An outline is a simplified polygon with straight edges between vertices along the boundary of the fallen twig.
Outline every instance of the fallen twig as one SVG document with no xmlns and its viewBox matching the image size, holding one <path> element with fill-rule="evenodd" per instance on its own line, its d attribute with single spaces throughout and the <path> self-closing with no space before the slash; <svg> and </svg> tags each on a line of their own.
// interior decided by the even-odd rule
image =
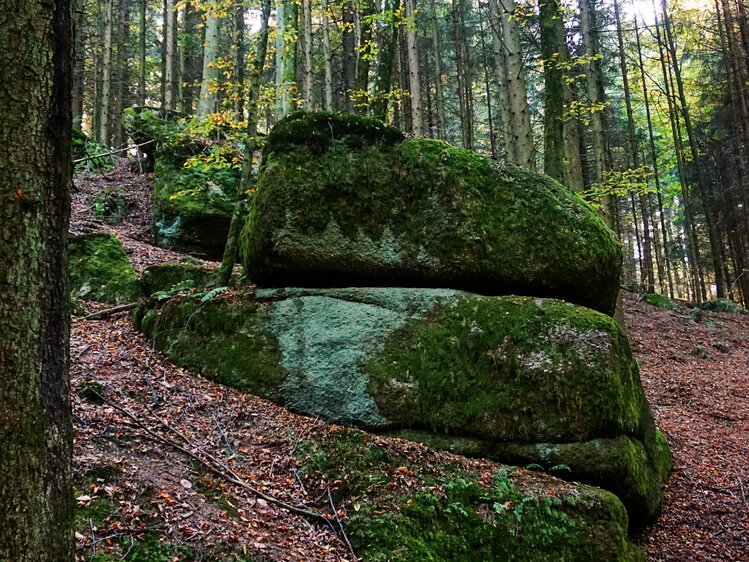
<svg viewBox="0 0 749 562">
<path fill-rule="evenodd" d="M 263 492 L 248 483 L 227 466 L 209 453 L 202 451 L 178 430 L 159 418 L 159 422 L 167 429 L 185 441 L 188 445 L 201 453 L 205 458 L 170 439 L 158 434 L 146 425 L 133 413 L 124 407 L 112 401 L 98 393 L 96 393 L 103 401 L 132 420 L 151 437 L 160 442 L 181 452 L 199 463 L 215 474 L 266 501 L 296 514 L 322 522 L 332 526 L 338 531 L 343 533 L 343 526 L 338 517 L 332 519 L 320 513 L 290 504 L 276 497 Z"/>
<path fill-rule="evenodd" d="M 344 541 L 353 557 L 353 561 L 355 562 L 359 560 L 345 532 L 342 524 L 338 515 L 337 510 L 333 501 L 332 495 L 328 486 L 326 489 L 328 498 L 332 511 L 340 530 L 341 536 L 343 537 Z"/>
<path fill-rule="evenodd" d="M 135 302 L 122 305 L 96 312 L 90 314 L 84 317 L 83 316 L 83 320 L 98 320 L 106 318 L 112 315 L 117 313 L 131 310 L 137 307 L 141 302 Z"/>
<path fill-rule="evenodd" d="M 155 142 L 155 140 L 153 139 L 137 145 L 128 146 L 124 148 L 100 154 L 85 157 L 78 159 L 73 160 L 73 164 L 75 164 L 99 158 L 113 155 L 128 151 L 128 150 L 138 148 Z"/>
</svg>

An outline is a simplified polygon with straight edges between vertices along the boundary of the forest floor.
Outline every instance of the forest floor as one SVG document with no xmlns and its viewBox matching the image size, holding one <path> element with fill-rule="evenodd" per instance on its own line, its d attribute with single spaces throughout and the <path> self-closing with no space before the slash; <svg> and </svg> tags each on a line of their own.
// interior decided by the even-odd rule
<svg viewBox="0 0 749 562">
<path fill-rule="evenodd" d="M 354 561 L 344 537 L 332 527 L 289 511 L 273 502 L 274 497 L 293 505 L 323 505 L 329 517 L 345 517 L 345 507 L 331 505 L 325 482 L 305 486 L 297 471 L 296 448 L 312 431 L 337 431 L 317 420 L 296 415 L 269 402 L 225 387 L 176 367 L 132 327 L 127 312 L 100 320 L 73 319 L 71 343 L 71 381 L 75 429 L 74 469 L 78 509 L 76 538 L 78 560 L 227 560 Z M 625 294 L 625 319 L 641 369 L 641 377 L 656 417 L 674 452 L 674 471 L 666 488 L 664 509 L 659 521 L 634 539 L 653 562 L 749 561 L 749 316 L 710 312 L 699 323 L 691 320 L 686 305 L 672 312 L 650 306 L 633 294 Z M 152 246 L 148 177 L 131 174 L 123 163 L 114 172 L 78 178 L 71 230 L 111 229 L 119 236 L 139 273 L 146 265 L 183 259 L 183 255 Z M 95 196 L 103 189 L 121 191 L 129 205 L 119 225 L 107 225 L 95 218 Z M 457 458 L 400 440 L 372 437 L 405 458 Z M 491 470 L 491 462 L 458 459 L 476 470 Z M 208 468 L 206 459 L 221 459 L 222 469 Z M 87 303 L 87 312 L 105 309 L 105 304 Z M 245 486 L 226 481 L 233 473 Z M 265 500 L 248 488 L 267 494 Z"/>
</svg>

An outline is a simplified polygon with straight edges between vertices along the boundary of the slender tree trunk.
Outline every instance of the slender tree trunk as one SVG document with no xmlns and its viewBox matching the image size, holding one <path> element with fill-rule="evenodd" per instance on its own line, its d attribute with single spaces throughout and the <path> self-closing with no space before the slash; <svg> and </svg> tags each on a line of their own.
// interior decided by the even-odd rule
<svg viewBox="0 0 749 562">
<path fill-rule="evenodd" d="M 98 139 L 102 144 L 110 145 L 110 130 L 109 126 L 110 104 L 111 80 L 112 35 L 113 0 L 107 0 L 106 7 L 104 27 L 101 89 L 100 106 L 99 134 Z"/>
<path fill-rule="evenodd" d="M 484 71 L 484 81 L 487 109 L 487 115 L 489 134 L 489 141 L 490 155 L 492 159 L 497 159 L 498 155 L 497 153 L 496 138 L 494 123 L 492 103 L 492 97 L 490 85 L 489 68 L 488 59 L 486 50 L 485 33 L 485 29 L 484 24 L 486 19 L 481 11 L 481 6 L 479 6 L 480 40 L 482 59 L 482 64 Z"/>
<path fill-rule="evenodd" d="M 372 17 L 375 12 L 374 5 L 372 0 L 362 0 L 360 3 L 360 15 L 358 19 L 359 25 L 359 43 L 357 70 L 357 83 L 358 105 L 357 110 L 365 114 L 371 104 L 368 95 L 369 87 L 370 61 L 372 50 L 372 30 L 373 24 Z"/>
<path fill-rule="evenodd" d="M 457 82 L 461 126 L 462 144 L 464 148 L 472 149 L 472 123 L 470 117 L 469 100 L 467 95 L 470 91 L 470 87 L 466 82 L 467 72 L 466 74 L 465 47 L 465 31 L 462 14 L 463 10 L 463 0 L 452 0 L 453 37 L 454 35 L 456 64 Z"/>
<path fill-rule="evenodd" d="M 725 285 L 720 258 L 722 251 L 720 239 L 716 227 L 708 191 L 700 162 L 700 158 L 686 97 L 684 91 L 682 76 L 676 55 L 676 46 L 671 29 L 666 0 L 661 1 L 662 6 L 667 46 L 672 64 L 683 121 L 693 162 L 697 168 L 697 185 L 703 207 L 711 253 L 712 262 L 715 275 L 715 283 L 718 298 L 725 298 Z"/>
<path fill-rule="evenodd" d="M 72 8 L 73 12 L 74 61 L 72 93 L 72 106 L 73 126 L 79 129 L 82 127 L 84 94 L 85 68 L 85 49 L 83 0 L 73 0 Z"/>
<path fill-rule="evenodd" d="M 669 246 L 668 235 L 665 223 L 663 202 L 657 152 L 651 114 L 650 104 L 642 53 L 639 31 L 635 20 L 635 28 L 638 57 L 646 114 L 651 161 L 654 177 L 660 224 L 660 228 L 663 252 L 663 256 L 662 261 L 665 265 L 668 285 L 668 293 L 670 298 L 674 298 L 671 264 L 668 258 L 668 250 Z M 663 279 L 663 275 L 659 273 L 659 276 Z"/>
<path fill-rule="evenodd" d="M 626 57 L 624 46 L 623 34 L 619 12 L 618 2 L 614 0 L 614 7 L 622 81 L 627 117 L 627 124 L 629 151 L 629 164 L 632 170 L 640 169 L 639 151 L 630 90 Z M 652 245 L 647 208 L 644 194 L 638 193 L 642 222 L 642 248 L 644 253 L 641 257 L 641 281 L 645 286 L 648 293 L 654 292 L 655 281 L 653 268 Z"/>
<path fill-rule="evenodd" d="M 3 172 L 0 176 L 0 361 L 0 532 L 0 560 L 19 562 L 66 562 L 74 559 L 73 518 L 74 503 L 71 484 L 72 430 L 69 396 L 69 319 L 67 271 L 67 243 L 71 182 L 71 22 L 69 1 L 20 3 L 15 0 L 0 0 L 2 27 L 0 39 L 0 101 L 0 142 L 3 148 Z"/>
<path fill-rule="evenodd" d="M 198 117 L 204 117 L 216 111 L 216 106 L 217 100 L 216 89 L 219 73 L 215 63 L 218 57 L 219 41 L 219 26 L 220 20 L 217 12 L 218 8 L 214 0 L 211 0 L 207 8 L 205 24 L 205 34 L 200 97 L 198 105 Z"/>
<path fill-rule="evenodd" d="M 412 126 L 413 134 L 418 137 L 424 137 L 424 127 L 422 105 L 420 73 L 420 65 L 418 47 L 418 41 L 416 21 L 415 0 L 405 0 L 405 7 L 406 17 L 409 19 L 406 31 L 409 77 L 410 91 L 410 99 Z"/>
<path fill-rule="evenodd" d="M 444 132 L 446 124 L 442 76 L 442 70 L 440 38 L 439 29 L 436 12 L 435 0 L 429 0 L 430 18 L 432 41 L 432 55 L 434 76 L 435 92 L 434 104 L 436 107 L 436 135 L 438 139 L 444 140 L 445 136 Z"/>
<path fill-rule="evenodd" d="M 328 0 L 322 0 L 323 19 L 322 23 L 323 39 L 324 77 L 324 109 L 331 112 L 334 108 L 333 103 L 333 85 L 332 62 L 332 53 L 330 39 L 330 22 Z"/>
<path fill-rule="evenodd" d="M 488 4 L 490 15 L 490 28 L 497 81 L 499 85 L 499 108 L 502 143 L 505 161 L 514 163 L 518 160 L 516 151 L 517 145 L 513 140 L 510 107 L 509 81 L 506 63 L 506 48 L 503 41 L 502 29 L 503 23 L 498 0 L 489 0 Z"/>
<path fill-rule="evenodd" d="M 354 30 L 355 21 L 355 12 L 353 0 L 345 0 L 343 4 L 342 24 L 343 28 L 342 33 L 342 90 L 344 98 L 343 108 L 348 112 L 352 112 L 354 108 L 354 102 L 353 95 L 355 90 L 356 80 L 356 55 L 355 48 L 356 42 Z"/>
<path fill-rule="evenodd" d="M 248 194 L 254 189 L 253 164 L 254 153 L 257 148 L 258 124 L 258 110 L 260 90 L 267 53 L 269 29 L 268 24 L 271 11 L 271 0 L 261 0 L 261 14 L 256 51 L 250 76 L 250 82 L 247 102 L 248 118 L 246 134 L 247 141 L 245 146 L 241 181 L 237 194 L 234 212 L 231 219 L 229 231 L 222 261 L 216 281 L 216 286 L 227 286 L 230 281 L 234 265 L 237 259 L 239 237 L 246 212 Z"/>
<path fill-rule="evenodd" d="M 123 109 L 127 106 L 128 84 L 130 80 L 128 69 L 129 69 L 129 60 L 127 54 L 127 46 L 129 43 L 129 27 L 130 9 L 127 0 L 119 0 L 118 10 L 119 18 L 116 43 L 117 52 L 115 68 L 117 72 L 116 92 L 113 112 L 114 116 L 114 120 L 113 143 L 115 147 L 122 147 L 125 141 L 125 133 L 121 121 Z"/>
<path fill-rule="evenodd" d="M 313 103 L 313 87 L 314 77 L 312 57 L 312 7 L 311 0 L 302 0 L 302 14 L 303 60 L 303 91 L 304 107 L 308 110 L 312 109 Z"/>
<path fill-rule="evenodd" d="M 139 61 L 138 102 L 141 107 L 145 106 L 146 102 L 146 26 L 147 4 L 147 0 L 140 0 L 140 6 L 139 53 Z"/>
<path fill-rule="evenodd" d="M 384 121 L 387 119 L 388 107 L 388 99 L 392 83 L 392 79 L 397 50 L 398 32 L 395 24 L 391 25 L 387 25 L 383 31 L 375 82 L 375 89 L 374 100 L 372 106 L 372 112 L 374 116 Z M 386 0 L 386 10 L 389 6 L 393 12 L 397 12 L 400 7 L 400 0 Z"/>
<path fill-rule="evenodd" d="M 235 86 L 234 89 L 234 112 L 237 120 L 242 121 L 244 117 L 245 89 L 245 62 L 246 57 L 245 36 L 245 12 L 243 0 L 235 0 L 234 37 L 234 43 L 236 50 L 235 54 L 234 69 Z"/>
</svg>

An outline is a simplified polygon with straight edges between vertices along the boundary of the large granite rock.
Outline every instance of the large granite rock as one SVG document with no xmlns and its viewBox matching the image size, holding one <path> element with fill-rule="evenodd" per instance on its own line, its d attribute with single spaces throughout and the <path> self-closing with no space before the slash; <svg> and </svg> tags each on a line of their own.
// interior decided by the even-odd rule
<svg viewBox="0 0 749 562">
<path fill-rule="evenodd" d="M 135 273 L 122 244 L 116 236 L 109 232 L 99 232 L 71 236 L 68 244 L 70 289 L 73 296 L 77 298 L 119 304 L 134 302 L 143 296 Z"/>
<path fill-rule="evenodd" d="M 594 211 L 579 196 L 548 177 L 511 166 L 501 166 L 482 156 L 435 140 L 411 139 L 373 119 L 300 111 L 281 121 L 269 134 L 254 199 L 241 239 L 243 264 L 251 279 L 261 286 L 376 286 L 449 287 L 491 295 L 516 294 L 559 298 L 612 314 L 618 289 L 622 254 L 619 244 Z"/>
<path fill-rule="evenodd" d="M 265 289 L 238 299 L 198 302 L 193 299 L 171 300 L 159 309 L 141 309 L 136 315 L 136 323 L 177 363 L 278 402 L 291 409 L 329 421 L 380 431 L 411 431 L 406 436 L 462 452 L 550 468 L 564 465 L 567 476 L 599 485 L 616 493 L 628 509 L 633 526 L 640 527 L 656 517 L 662 502 L 662 488 L 671 463 L 667 446 L 657 433 L 626 336 L 609 316 L 555 299 L 520 297 L 489 297 L 447 289 L 387 288 L 351 288 L 347 289 Z"/>
</svg>

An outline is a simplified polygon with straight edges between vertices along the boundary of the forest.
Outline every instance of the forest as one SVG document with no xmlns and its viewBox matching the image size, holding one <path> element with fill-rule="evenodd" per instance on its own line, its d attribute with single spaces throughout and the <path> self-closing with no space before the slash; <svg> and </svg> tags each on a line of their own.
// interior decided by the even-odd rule
<svg viewBox="0 0 749 562">
<path fill-rule="evenodd" d="M 238 141 L 258 145 L 277 121 L 295 109 L 356 112 L 377 117 L 414 136 L 436 138 L 550 175 L 577 191 L 599 208 L 626 248 L 624 281 L 627 285 L 698 303 L 727 297 L 746 305 L 749 292 L 747 182 L 749 30 L 743 1 L 655 3 L 639 2 L 479 2 L 397 1 L 249 3 L 242 1 L 79 1 L 75 7 L 74 122 L 103 145 L 121 149 L 128 142 L 120 119 L 123 109 L 137 104 L 195 116 L 232 131 Z"/>
<path fill-rule="evenodd" d="M 0 562 L 357 561 L 698 562 L 748 559 L 749 545 L 749 20 L 742 0 L 0 0 L 0 360 Z"/>
</svg>

